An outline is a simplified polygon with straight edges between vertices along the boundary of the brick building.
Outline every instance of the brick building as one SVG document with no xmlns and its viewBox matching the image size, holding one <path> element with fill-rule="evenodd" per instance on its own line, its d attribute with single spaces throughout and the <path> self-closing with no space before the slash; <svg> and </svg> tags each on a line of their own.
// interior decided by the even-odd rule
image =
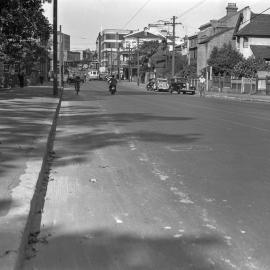
<svg viewBox="0 0 270 270">
<path fill-rule="evenodd" d="M 237 23 L 241 14 L 246 11 L 250 7 L 245 7 L 239 11 L 235 3 L 228 3 L 228 5 L 226 8 L 227 12 L 225 16 L 220 19 L 216 20 L 212 20 L 209 22 L 200 26 L 199 28 L 197 50 L 197 74 L 199 75 L 204 68 L 207 67 L 207 61 L 209 58 L 213 48 L 215 47 L 221 48 L 225 43 L 227 44 L 231 43 L 234 48 L 236 47 L 235 41 L 233 39 L 234 34 Z"/>
</svg>

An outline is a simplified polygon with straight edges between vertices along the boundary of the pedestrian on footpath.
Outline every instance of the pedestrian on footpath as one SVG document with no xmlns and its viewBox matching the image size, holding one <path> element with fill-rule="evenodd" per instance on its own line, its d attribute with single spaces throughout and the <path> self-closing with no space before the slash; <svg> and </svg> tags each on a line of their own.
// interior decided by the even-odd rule
<svg viewBox="0 0 270 270">
<path fill-rule="evenodd" d="M 44 79 L 44 77 L 41 72 L 39 75 L 39 80 L 41 85 L 43 85 Z"/>
<path fill-rule="evenodd" d="M 19 84 L 22 89 L 24 86 L 24 74 L 25 73 L 21 72 L 18 74 Z"/>
<path fill-rule="evenodd" d="M 201 75 L 199 79 L 199 87 L 200 97 L 205 96 L 205 83 L 206 81 L 203 75 Z"/>
</svg>

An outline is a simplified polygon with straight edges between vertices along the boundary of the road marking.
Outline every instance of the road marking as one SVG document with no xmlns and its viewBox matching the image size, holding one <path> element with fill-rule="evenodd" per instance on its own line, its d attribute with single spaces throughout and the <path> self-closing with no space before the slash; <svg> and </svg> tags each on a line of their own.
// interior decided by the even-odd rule
<svg viewBox="0 0 270 270">
<path fill-rule="evenodd" d="M 183 234 L 176 234 L 172 237 L 177 238 L 179 238 L 183 236 Z"/>
<path fill-rule="evenodd" d="M 164 147 L 173 152 L 190 151 L 213 151 L 212 147 L 205 145 L 178 145 L 174 146 L 166 146 Z"/>
<path fill-rule="evenodd" d="M 137 149 L 135 143 L 133 142 L 129 142 L 129 146 L 132 152 L 133 151 Z"/>
<path fill-rule="evenodd" d="M 159 177 L 161 181 L 165 181 L 170 178 L 169 177 L 168 175 L 167 175 L 163 172 L 158 169 L 156 163 L 152 163 L 153 167 L 154 167 L 152 171 L 153 173 Z"/>
<path fill-rule="evenodd" d="M 113 216 L 113 217 L 117 224 L 121 224 L 124 222 L 116 216 Z"/>
</svg>

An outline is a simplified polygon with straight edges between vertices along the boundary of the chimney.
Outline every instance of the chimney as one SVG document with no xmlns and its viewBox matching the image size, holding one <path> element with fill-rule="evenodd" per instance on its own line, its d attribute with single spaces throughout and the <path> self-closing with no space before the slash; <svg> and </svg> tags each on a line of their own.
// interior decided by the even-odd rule
<svg viewBox="0 0 270 270">
<path fill-rule="evenodd" d="M 147 32 L 148 28 L 146 27 L 145 26 L 143 32 L 144 30 L 144 36 L 147 36 Z"/>
<path fill-rule="evenodd" d="M 237 9 L 236 3 L 228 3 L 228 6 L 226 8 L 227 12 L 227 16 L 230 16 L 236 13 L 237 13 L 238 7 Z"/>
</svg>

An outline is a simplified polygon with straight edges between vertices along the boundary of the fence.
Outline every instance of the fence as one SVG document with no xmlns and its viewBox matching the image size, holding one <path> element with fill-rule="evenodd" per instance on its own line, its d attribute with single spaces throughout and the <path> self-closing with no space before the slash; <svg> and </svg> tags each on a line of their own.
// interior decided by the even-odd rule
<svg viewBox="0 0 270 270">
<path fill-rule="evenodd" d="M 255 78 L 235 78 L 228 76 L 223 77 L 219 76 L 213 76 L 212 80 L 210 80 L 208 86 L 208 90 L 212 91 L 223 92 L 239 93 L 246 94 L 255 94 L 257 91 L 257 79 Z"/>
<path fill-rule="evenodd" d="M 224 76 L 212 76 L 212 80 L 208 80 L 207 89 L 206 91 L 217 92 L 231 93 L 244 94 L 255 94 L 270 95 L 270 76 L 259 77 L 255 78 L 235 78 L 228 76 L 222 77 Z M 190 85 L 195 86 L 198 90 L 198 80 L 197 78 L 190 79 Z"/>
<path fill-rule="evenodd" d="M 213 79 L 208 81 L 208 91 L 219 92 L 235 93 L 248 94 L 263 94 L 270 95 L 270 77 L 252 78 L 235 78 L 228 76 L 223 77 L 219 76 L 214 76 L 211 78 Z"/>
</svg>

